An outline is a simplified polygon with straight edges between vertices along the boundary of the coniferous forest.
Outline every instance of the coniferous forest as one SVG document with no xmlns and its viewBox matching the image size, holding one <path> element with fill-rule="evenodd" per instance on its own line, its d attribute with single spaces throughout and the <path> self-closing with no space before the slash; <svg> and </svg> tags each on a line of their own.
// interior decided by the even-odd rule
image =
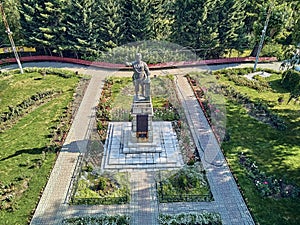
<svg viewBox="0 0 300 225">
<path fill-rule="evenodd" d="M 272 10 L 265 39 L 263 53 L 267 56 L 276 56 L 280 59 L 287 57 L 295 48 L 300 41 L 300 2 L 296 0 L 155 0 L 4 0 L 3 5 L 16 45 L 21 46 L 35 47 L 38 54 L 80 58 L 85 59 L 96 59 L 104 53 L 114 48 L 128 43 L 147 40 L 168 41 L 193 50 L 201 58 L 219 58 L 233 50 L 240 52 L 248 50 L 250 55 L 255 56 L 266 19 L 269 6 Z M 0 21 L 0 47 L 9 46 L 9 41 L 2 21 Z"/>
</svg>

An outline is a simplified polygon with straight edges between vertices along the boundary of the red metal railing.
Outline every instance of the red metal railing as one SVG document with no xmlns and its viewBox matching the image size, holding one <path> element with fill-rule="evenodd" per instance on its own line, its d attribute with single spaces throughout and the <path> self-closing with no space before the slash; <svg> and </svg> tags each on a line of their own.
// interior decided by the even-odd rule
<svg viewBox="0 0 300 225">
<path fill-rule="evenodd" d="M 211 59 L 207 60 L 193 61 L 171 62 L 154 64 L 150 64 L 149 67 L 152 69 L 172 68 L 179 67 L 185 67 L 196 66 L 207 65 L 222 64 L 233 63 L 254 62 L 256 57 L 237 57 L 235 58 Z M 129 68 L 122 64 L 117 64 L 105 62 L 99 62 L 93 61 L 95 62 L 79 59 L 62 57 L 52 56 L 28 56 L 20 58 L 21 62 L 28 62 L 45 61 L 49 61 L 69 63 L 78 64 L 88 66 L 92 66 L 101 68 L 112 69 L 127 69 Z M 258 62 L 272 62 L 277 61 L 277 57 L 260 57 Z M 8 58 L 0 60 L 0 65 L 6 63 L 16 63 L 16 58 Z"/>
</svg>

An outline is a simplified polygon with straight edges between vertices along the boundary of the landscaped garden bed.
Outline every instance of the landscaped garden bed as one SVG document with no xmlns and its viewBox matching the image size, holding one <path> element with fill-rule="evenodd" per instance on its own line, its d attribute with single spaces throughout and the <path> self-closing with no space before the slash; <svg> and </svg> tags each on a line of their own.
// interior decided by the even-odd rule
<svg viewBox="0 0 300 225">
<path fill-rule="evenodd" d="M 177 171 L 162 171 L 158 172 L 157 181 L 157 186 L 158 198 L 161 203 L 174 202 L 190 202 L 205 201 L 209 201 L 214 200 L 210 191 L 208 182 L 206 178 L 205 171 L 201 169 L 200 163 L 196 163 L 193 165 L 186 165 L 181 169 Z"/>
<path fill-rule="evenodd" d="M 104 205 L 115 204 L 122 204 L 130 202 L 130 190 L 128 178 L 128 173 L 116 173 L 108 172 L 100 174 L 94 171 L 92 167 L 89 165 L 83 167 L 79 178 L 74 196 L 72 196 L 71 203 L 77 205 L 83 204 L 86 205 L 93 205 L 100 204 Z"/>
<path fill-rule="evenodd" d="M 190 166 L 178 172 L 177 177 L 184 180 L 176 180 L 176 175 L 175 175 L 173 184 L 177 182 L 181 185 L 186 186 L 181 189 L 169 186 L 161 185 L 158 189 L 162 188 L 166 191 L 169 188 L 168 192 L 161 192 L 161 202 L 171 201 L 171 197 L 175 201 L 208 201 L 212 199 L 208 183 L 205 176 L 205 171 L 198 169 L 201 167 L 201 163 L 193 141 L 191 135 L 189 128 L 187 124 L 183 110 L 178 100 L 173 80 L 173 76 L 169 76 L 165 77 L 156 77 L 151 80 L 152 87 L 151 94 L 154 112 L 153 121 L 168 121 L 172 122 L 175 131 L 179 140 L 180 149 L 183 155 L 185 162 Z M 130 111 L 133 97 L 134 89 L 131 78 L 126 78 L 112 77 L 106 80 L 101 96 L 97 114 L 98 128 L 99 135 L 102 135 L 102 140 L 104 143 L 107 130 L 108 121 L 130 121 Z M 160 183 L 161 184 L 166 183 L 166 179 Z M 194 165 L 196 161 L 198 165 Z M 188 179 L 184 179 L 186 175 Z"/>
<path fill-rule="evenodd" d="M 154 114 L 153 121 L 170 121 L 177 134 L 179 141 L 180 148 L 183 154 L 184 160 L 186 163 L 199 161 L 198 153 L 195 150 L 195 146 L 191 138 L 191 134 L 185 118 L 184 112 L 176 94 L 176 88 L 173 80 L 173 76 L 169 75 L 164 77 L 156 77 L 151 79 L 151 95 Z M 131 119 L 130 112 L 133 99 L 134 89 L 131 78 L 110 77 L 105 82 L 97 110 L 97 127 L 103 143 L 105 141 L 108 123 L 111 121 L 130 121 Z"/>
<path fill-rule="evenodd" d="M 222 221 L 220 215 L 217 213 L 210 213 L 205 211 L 201 213 L 182 213 L 173 215 L 169 214 L 160 214 L 158 220 L 160 225 L 170 225 L 168 224 L 175 225 L 222 225 Z"/>
<path fill-rule="evenodd" d="M 197 92 L 199 102 L 207 107 L 203 106 L 209 121 L 216 117 L 208 110 L 216 111 L 218 104 L 208 107 L 208 104 L 214 103 L 207 97 L 216 94 L 222 94 L 226 108 L 225 136 L 219 139 L 222 148 L 233 173 L 256 223 L 261 224 L 285 224 L 294 225 L 299 224 L 300 218 L 299 190 L 300 182 L 299 170 L 300 160 L 299 136 L 300 106 L 295 97 L 291 97 L 291 92 L 295 93 L 295 88 L 291 91 L 283 85 L 282 74 L 268 70 L 271 76 L 266 78 L 260 77 L 250 82 L 242 76 L 251 73 L 252 68 L 215 71 L 213 74 L 196 73 L 190 75 L 192 80 L 191 84 Z M 214 78 L 214 84 L 209 87 L 201 81 L 205 78 L 210 79 Z M 216 125 L 212 122 L 212 127 Z M 216 131 L 216 136 L 220 135 Z"/>
<path fill-rule="evenodd" d="M 1 147 L 0 156 L 0 212 L 1 224 L 28 224 L 37 204 L 55 161 L 57 154 L 69 128 L 73 113 L 74 92 L 80 91 L 76 89 L 81 77 L 73 73 L 60 70 L 38 69 L 24 69 L 25 73 L 20 75 L 18 71 L 11 71 L 0 74 L 0 96 L 1 102 L 0 106 L 1 122 L 0 143 Z"/>
<path fill-rule="evenodd" d="M 121 215 L 99 215 L 99 216 L 79 217 L 72 218 L 63 220 L 63 225 L 97 225 L 101 224 L 110 225 L 129 225 L 130 223 L 130 218 L 129 216 Z"/>
</svg>

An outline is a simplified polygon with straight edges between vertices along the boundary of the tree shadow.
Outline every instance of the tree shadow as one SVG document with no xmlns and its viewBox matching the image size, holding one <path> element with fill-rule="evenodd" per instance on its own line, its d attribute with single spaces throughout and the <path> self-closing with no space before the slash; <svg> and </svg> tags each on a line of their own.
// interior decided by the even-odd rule
<svg viewBox="0 0 300 225">
<path fill-rule="evenodd" d="M 0 161 L 5 161 L 7 160 L 21 155 L 24 154 L 39 155 L 48 150 L 47 146 L 42 148 L 38 148 L 26 149 L 19 150 L 15 152 L 15 153 L 4 158 L 0 159 Z"/>
<path fill-rule="evenodd" d="M 47 146 L 39 148 L 35 148 L 18 150 L 14 153 L 1 159 L 0 158 L 0 162 L 8 160 L 19 156 L 24 154 L 25 156 L 26 154 L 33 155 L 39 155 L 43 153 L 44 152 L 54 152 L 52 153 L 59 152 L 64 152 L 81 153 L 85 153 L 87 150 L 87 146 L 89 142 L 89 140 L 82 140 L 78 141 L 74 141 L 68 144 L 64 144 L 64 145 L 60 147 L 54 146 Z"/>
</svg>

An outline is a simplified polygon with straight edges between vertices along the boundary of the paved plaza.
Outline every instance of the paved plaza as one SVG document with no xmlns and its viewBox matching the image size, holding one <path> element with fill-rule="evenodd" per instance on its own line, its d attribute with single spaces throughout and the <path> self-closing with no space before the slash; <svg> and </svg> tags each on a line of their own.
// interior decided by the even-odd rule
<svg viewBox="0 0 300 225">
<path fill-rule="evenodd" d="M 158 203 L 155 185 L 155 169 L 160 169 L 161 162 L 155 161 L 160 157 L 165 159 L 165 165 L 168 165 L 168 159 L 171 164 L 175 159 L 179 160 L 174 168 L 182 166 L 180 155 L 176 153 L 176 147 L 172 150 L 166 148 L 165 152 L 157 153 L 147 153 L 144 159 L 141 155 L 138 159 L 134 159 L 134 155 L 129 161 L 131 166 L 126 168 L 127 159 L 122 152 L 107 152 L 103 158 L 102 169 L 130 169 L 130 182 L 131 200 L 129 204 L 117 205 L 73 206 L 68 204 L 68 200 L 79 158 L 86 152 L 87 144 L 92 127 L 95 120 L 95 108 L 101 93 L 103 82 L 109 72 L 99 70 L 94 73 L 73 123 L 65 143 L 59 155 L 48 182 L 31 222 L 31 225 L 57 224 L 61 224 L 63 219 L 75 216 L 90 216 L 100 214 L 126 214 L 130 215 L 132 224 L 154 225 L 158 224 L 157 218 L 159 213 L 168 213 L 172 214 L 186 212 L 200 212 L 204 210 L 211 212 L 215 212 L 220 213 L 223 224 L 234 225 L 251 224 L 255 224 L 233 177 L 217 141 L 186 79 L 183 75 L 180 70 L 176 71 L 176 85 L 178 90 L 180 100 L 184 109 L 195 143 L 200 151 L 200 155 L 214 199 L 212 202 L 190 202 L 168 203 Z M 140 165 L 146 165 L 148 158 L 152 160 L 149 166 L 152 165 L 151 169 L 137 166 Z M 168 74 L 168 72 L 164 71 L 160 73 Z M 161 154 L 158 158 L 154 154 Z M 170 135 L 169 140 L 174 141 Z M 118 77 L 122 72 L 117 73 Z M 114 124 L 119 130 L 118 125 Z"/>
<path fill-rule="evenodd" d="M 173 130 L 171 122 L 153 122 L 154 133 L 153 142 L 149 143 L 142 143 L 138 145 L 127 146 L 130 144 L 131 128 L 131 122 L 114 122 L 109 124 L 108 133 L 106 141 L 105 150 L 102 162 L 102 170 L 115 170 L 124 171 L 140 169 L 149 170 L 179 168 L 183 166 L 183 160 L 180 151 L 176 134 Z"/>
</svg>

